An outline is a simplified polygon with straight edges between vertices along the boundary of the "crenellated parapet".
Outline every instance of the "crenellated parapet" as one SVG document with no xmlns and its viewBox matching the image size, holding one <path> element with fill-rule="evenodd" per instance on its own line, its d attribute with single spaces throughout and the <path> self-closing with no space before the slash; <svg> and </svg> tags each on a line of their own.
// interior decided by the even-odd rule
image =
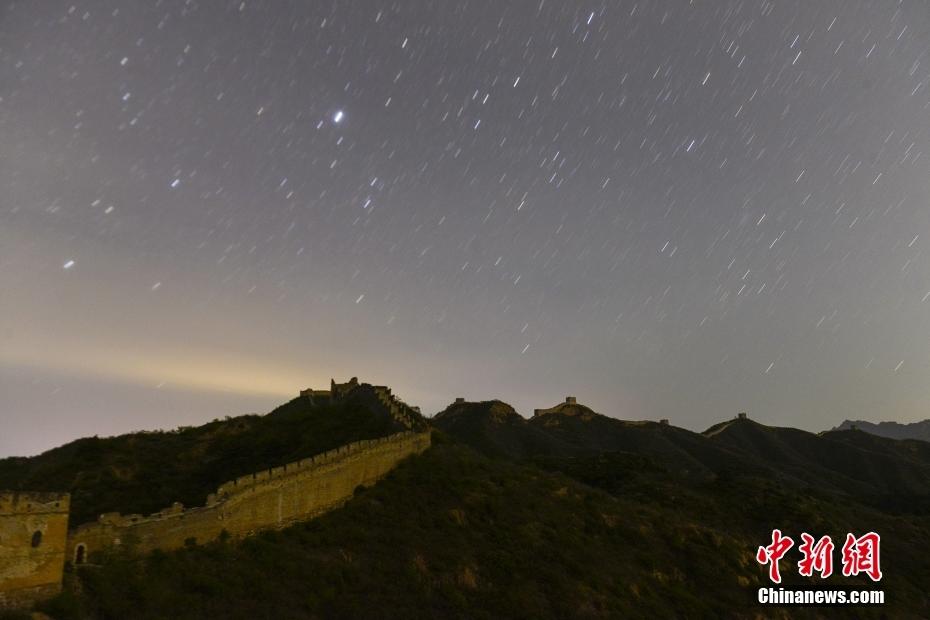
<svg viewBox="0 0 930 620">
<path fill-rule="evenodd" d="M 333 378 L 329 390 L 317 390 L 309 388 L 300 391 L 300 396 L 309 399 L 312 404 L 337 403 L 361 392 L 366 392 L 374 397 L 374 401 L 386 411 L 392 419 L 406 429 L 411 430 L 424 430 L 426 426 L 418 407 L 411 406 L 393 395 L 391 388 L 384 386 L 360 383 L 357 377 L 352 377 L 347 383 L 337 384 Z"/>
<path fill-rule="evenodd" d="M 348 457 L 354 454 L 374 449 L 385 444 L 393 444 L 406 442 L 414 433 L 408 431 L 376 439 L 353 442 L 308 458 L 240 477 L 222 484 L 218 488 L 215 494 L 211 494 L 208 499 L 213 498 L 215 503 L 257 484 L 307 471 Z"/>
<path fill-rule="evenodd" d="M 235 537 L 247 536 L 263 529 L 278 528 L 322 514 L 339 506 L 352 497 L 357 487 L 374 484 L 406 457 L 426 450 L 430 444 L 430 433 L 406 431 L 382 438 L 354 442 L 312 457 L 231 480 L 219 486 L 216 492 L 209 495 L 205 506 L 185 509 L 180 503 L 145 517 L 138 515 L 103 514 L 96 523 L 82 524 L 68 538 L 68 558 L 78 564 L 89 561 L 94 553 L 115 547 L 129 546 L 139 551 L 176 548 L 193 543 L 203 543 L 217 538 L 224 532 Z"/>
<path fill-rule="evenodd" d="M 387 410 L 393 419 L 407 429 L 412 429 L 422 427 L 421 418 L 419 411 L 393 395 L 391 389 L 385 386 L 371 386 L 371 387 L 379 401 Z"/>
<path fill-rule="evenodd" d="M 430 430 L 417 409 L 396 398 L 388 387 L 361 383 L 355 377 L 339 385 L 332 379 L 329 390 L 302 389 L 300 395 L 318 406 L 360 397 L 359 406 L 368 406 L 388 415 L 405 430 L 382 438 L 353 442 L 317 455 L 229 480 L 207 496 L 204 506 L 188 508 L 177 502 L 151 515 L 110 513 L 101 514 L 96 522 L 83 524 L 68 532 L 69 495 L 56 493 L 0 492 L 0 608 L 25 605 L 59 592 L 65 560 L 78 565 L 93 562 L 101 552 L 123 547 L 143 552 L 159 549 L 166 550 L 214 540 L 225 534 L 240 538 L 264 529 L 279 528 L 323 514 L 346 503 L 359 487 L 370 486 L 389 473 L 401 460 L 430 448 Z"/>
</svg>

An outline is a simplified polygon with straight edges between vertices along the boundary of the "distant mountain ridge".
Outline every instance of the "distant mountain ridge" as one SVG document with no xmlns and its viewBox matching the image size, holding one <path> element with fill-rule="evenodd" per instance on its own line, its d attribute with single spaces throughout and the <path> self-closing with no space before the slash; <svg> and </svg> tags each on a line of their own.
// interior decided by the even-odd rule
<svg viewBox="0 0 930 620">
<path fill-rule="evenodd" d="M 877 423 L 859 420 L 850 420 L 846 419 L 831 431 L 848 430 L 854 428 L 875 435 L 892 439 L 915 439 L 930 442 L 930 419 L 911 423 L 901 423 L 890 421 L 885 421 Z"/>
<path fill-rule="evenodd" d="M 559 470 L 569 461 L 599 459 L 608 454 L 620 459 L 642 459 L 681 480 L 705 481 L 738 475 L 752 475 L 780 481 L 798 488 L 815 488 L 826 492 L 847 494 L 872 505 L 887 509 L 923 511 L 930 503 L 930 445 L 912 440 L 894 440 L 853 429 L 828 431 L 819 435 L 798 429 L 766 426 L 741 415 L 697 433 L 662 422 L 621 420 L 595 412 L 571 399 L 548 409 L 537 409 L 533 418 L 524 419 L 502 401 L 455 402 L 431 419 L 434 426 L 489 456 L 543 462 Z"/>
<path fill-rule="evenodd" d="M 376 485 L 358 488 L 344 506 L 314 519 L 241 539 L 193 540 L 180 549 L 143 554 L 136 541 L 90 565 L 73 565 L 64 593 L 40 608 L 58 620 L 101 618 L 340 618 L 368 617 L 375 608 L 383 618 L 469 618 L 756 617 L 755 588 L 769 584 L 765 570 L 752 559 L 776 526 L 796 536 L 803 530 L 841 540 L 847 532 L 880 531 L 887 567 L 882 587 L 893 594 L 885 607 L 855 609 L 856 618 L 930 618 L 930 566 L 923 560 L 930 543 L 930 442 L 889 439 L 855 429 L 818 433 L 763 425 L 742 414 L 697 433 L 660 421 L 629 421 L 603 415 L 570 398 L 527 419 L 499 399 L 474 402 L 458 399 L 433 417 L 416 421 L 433 429 L 431 448 L 402 462 Z M 322 397 L 320 390 L 308 390 L 265 416 L 243 416 L 176 431 L 81 439 L 33 458 L 0 460 L 0 487 L 71 489 L 73 513 L 92 517 L 103 510 L 140 511 L 169 497 L 199 502 L 211 484 L 345 443 L 394 434 L 398 423 L 370 389 L 336 403 Z M 772 608 L 774 618 L 823 618 L 821 609 Z M 863 578 L 834 574 L 827 583 L 842 586 L 872 586 Z M 810 581 L 784 566 L 786 585 L 810 585 Z"/>
</svg>

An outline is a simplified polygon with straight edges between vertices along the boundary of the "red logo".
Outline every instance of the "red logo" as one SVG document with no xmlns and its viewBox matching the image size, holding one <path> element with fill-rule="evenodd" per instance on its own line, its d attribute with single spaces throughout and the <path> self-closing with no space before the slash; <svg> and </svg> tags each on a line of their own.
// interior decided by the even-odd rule
<svg viewBox="0 0 930 620">
<path fill-rule="evenodd" d="M 798 547 L 803 557 L 798 563 L 799 575 L 811 577 L 815 571 L 819 573 L 821 578 L 828 578 L 833 572 L 833 560 L 832 556 L 834 545 L 830 536 L 823 536 L 815 544 L 814 537 L 807 533 L 802 533 L 802 544 Z"/>
<path fill-rule="evenodd" d="M 766 547 L 759 546 L 756 557 L 757 561 L 762 565 L 769 564 L 769 579 L 775 583 L 780 583 L 781 579 L 778 562 L 787 552 L 794 545 L 794 541 L 789 537 L 782 537 L 782 532 L 778 529 L 774 529 L 772 533 L 772 543 Z"/>
<path fill-rule="evenodd" d="M 880 536 L 874 532 L 870 532 L 857 539 L 851 532 L 847 534 L 846 541 L 842 549 L 842 557 L 843 565 L 842 572 L 844 576 L 855 576 L 862 572 L 866 573 L 875 582 L 881 580 L 882 576 L 879 559 Z"/>
<path fill-rule="evenodd" d="M 882 574 L 880 567 L 880 535 L 874 532 L 870 532 L 858 538 L 853 533 L 848 533 L 842 549 L 842 574 L 847 577 L 863 573 L 876 582 L 881 580 Z M 800 576 L 812 577 L 816 571 L 822 579 L 833 575 L 833 553 L 835 546 L 830 536 L 822 536 L 819 540 L 807 533 L 801 533 L 802 542 L 798 549 L 803 556 L 797 564 Z M 775 528 L 772 532 L 772 542 L 767 546 L 758 548 L 756 558 L 760 565 L 769 565 L 769 579 L 775 583 L 782 583 L 778 563 L 794 545 L 793 539 L 782 534 L 781 530 Z"/>
</svg>

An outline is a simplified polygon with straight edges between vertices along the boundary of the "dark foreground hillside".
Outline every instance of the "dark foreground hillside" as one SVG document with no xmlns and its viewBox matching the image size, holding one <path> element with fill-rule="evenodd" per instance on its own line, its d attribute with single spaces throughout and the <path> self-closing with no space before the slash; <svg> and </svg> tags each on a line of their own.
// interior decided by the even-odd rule
<svg viewBox="0 0 930 620">
<path fill-rule="evenodd" d="M 820 617 L 815 610 L 758 608 L 753 603 L 754 591 L 766 578 L 752 556 L 775 522 L 790 531 L 811 531 L 836 537 L 867 524 L 883 533 L 884 586 L 890 600 L 884 608 L 827 609 L 831 618 L 914 618 L 930 616 L 926 595 L 930 572 L 922 554 L 930 545 L 926 519 L 886 515 L 832 496 L 807 495 L 754 478 L 720 480 L 690 487 L 639 457 L 610 457 L 574 460 L 571 475 L 484 456 L 439 434 L 431 451 L 408 460 L 374 488 L 362 490 L 345 507 L 313 521 L 239 542 L 227 541 L 142 558 L 116 554 L 100 567 L 85 567 L 68 577 L 67 592 L 43 608 L 56 618 L 711 618 L 779 617 Z M 832 577 L 831 582 L 846 585 L 864 582 Z M 798 581 L 796 573 L 786 570 L 786 582 Z"/>
<path fill-rule="evenodd" d="M 78 440 L 34 457 L 0 459 L 0 489 L 40 491 L 67 491 L 71 493 L 71 526 L 92 521 L 101 513 L 113 512 L 149 514 L 178 502 L 191 506 L 203 505 L 207 495 L 230 479 L 311 456 L 357 440 L 380 437 L 401 430 L 389 416 L 351 398 L 333 405 L 312 406 L 306 398 L 296 398 L 264 416 L 249 415 L 215 421 L 202 426 L 181 428 L 175 431 L 142 432 L 106 438 L 91 437 Z"/>
</svg>

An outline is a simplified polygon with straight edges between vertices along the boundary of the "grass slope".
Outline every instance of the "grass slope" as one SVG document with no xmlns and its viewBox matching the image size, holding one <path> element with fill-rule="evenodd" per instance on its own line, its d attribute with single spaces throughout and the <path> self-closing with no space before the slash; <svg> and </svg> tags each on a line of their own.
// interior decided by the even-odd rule
<svg viewBox="0 0 930 620">
<path fill-rule="evenodd" d="M 828 611 L 831 618 L 926 617 L 930 611 L 924 591 L 930 574 L 921 552 L 930 545 L 926 520 L 888 516 L 832 496 L 809 495 L 755 478 L 722 480 L 694 486 L 652 464 L 573 459 L 567 474 L 489 457 L 438 435 L 431 451 L 406 461 L 374 488 L 360 491 L 344 508 L 283 531 L 267 532 L 238 543 L 228 541 L 140 558 L 116 555 L 101 567 L 86 567 L 71 577 L 68 591 L 44 609 L 61 620 L 85 618 L 611 618 L 704 617 L 749 618 L 759 615 L 810 618 Z M 883 533 L 883 563 L 890 603 L 881 609 L 777 610 L 753 605 L 754 588 L 765 583 L 764 571 L 752 560 L 756 546 L 766 542 L 773 524 L 797 535 L 802 531 L 840 536 L 848 529 L 874 528 Z M 802 582 L 784 561 L 785 582 Z M 830 581 L 842 586 L 865 582 L 835 576 Z"/>
<path fill-rule="evenodd" d="M 567 443 L 542 430 L 533 427 L 508 404 L 498 400 L 491 401 L 454 403 L 438 414 L 432 420 L 433 425 L 456 437 L 486 455 L 521 458 L 544 454 L 563 456 L 583 454 L 591 450 Z"/>
<path fill-rule="evenodd" d="M 179 501 L 188 506 L 203 505 L 207 495 L 220 484 L 235 477 L 286 463 L 331 449 L 352 441 L 383 436 L 400 429 L 387 415 L 375 415 L 370 408 L 350 400 L 340 405 L 312 407 L 306 399 L 297 398 L 279 407 L 266 416 L 247 415 L 166 432 L 144 432 L 106 438 L 84 438 L 31 458 L 9 458 L 0 460 L 0 489 L 68 491 L 72 494 L 71 526 L 92 521 L 101 513 L 114 511 L 149 514 Z"/>
<path fill-rule="evenodd" d="M 764 464 L 773 471 L 808 485 L 845 492 L 859 498 L 880 498 L 897 494 L 918 495 L 930 495 L 930 444 L 916 441 L 901 442 L 871 435 L 858 431 L 831 432 L 819 435 L 792 428 L 769 427 L 749 420 L 736 420 L 704 432 L 712 443 Z"/>
<path fill-rule="evenodd" d="M 771 427 L 748 420 L 728 420 L 700 433 L 652 422 L 630 422 L 601 415 L 581 406 L 562 405 L 559 410 L 526 420 L 514 414 L 496 422 L 491 409 L 507 405 L 488 403 L 470 403 L 457 406 L 454 416 L 439 414 L 432 420 L 438 428 L 486 453 L 518 460 L 556 460 L 571 457 L 582 458 L 618 452 L 645 457 L 669 472 L 699 482 L 740 474 L 780 480 L 783 484 L 845 494 L 877 507 L 898 512 L 930 514 L 930 444 L 918 441 L 895 441 L 856 431 L 839 431 L 818 435 L 795 429 Z"/>
</svg>

